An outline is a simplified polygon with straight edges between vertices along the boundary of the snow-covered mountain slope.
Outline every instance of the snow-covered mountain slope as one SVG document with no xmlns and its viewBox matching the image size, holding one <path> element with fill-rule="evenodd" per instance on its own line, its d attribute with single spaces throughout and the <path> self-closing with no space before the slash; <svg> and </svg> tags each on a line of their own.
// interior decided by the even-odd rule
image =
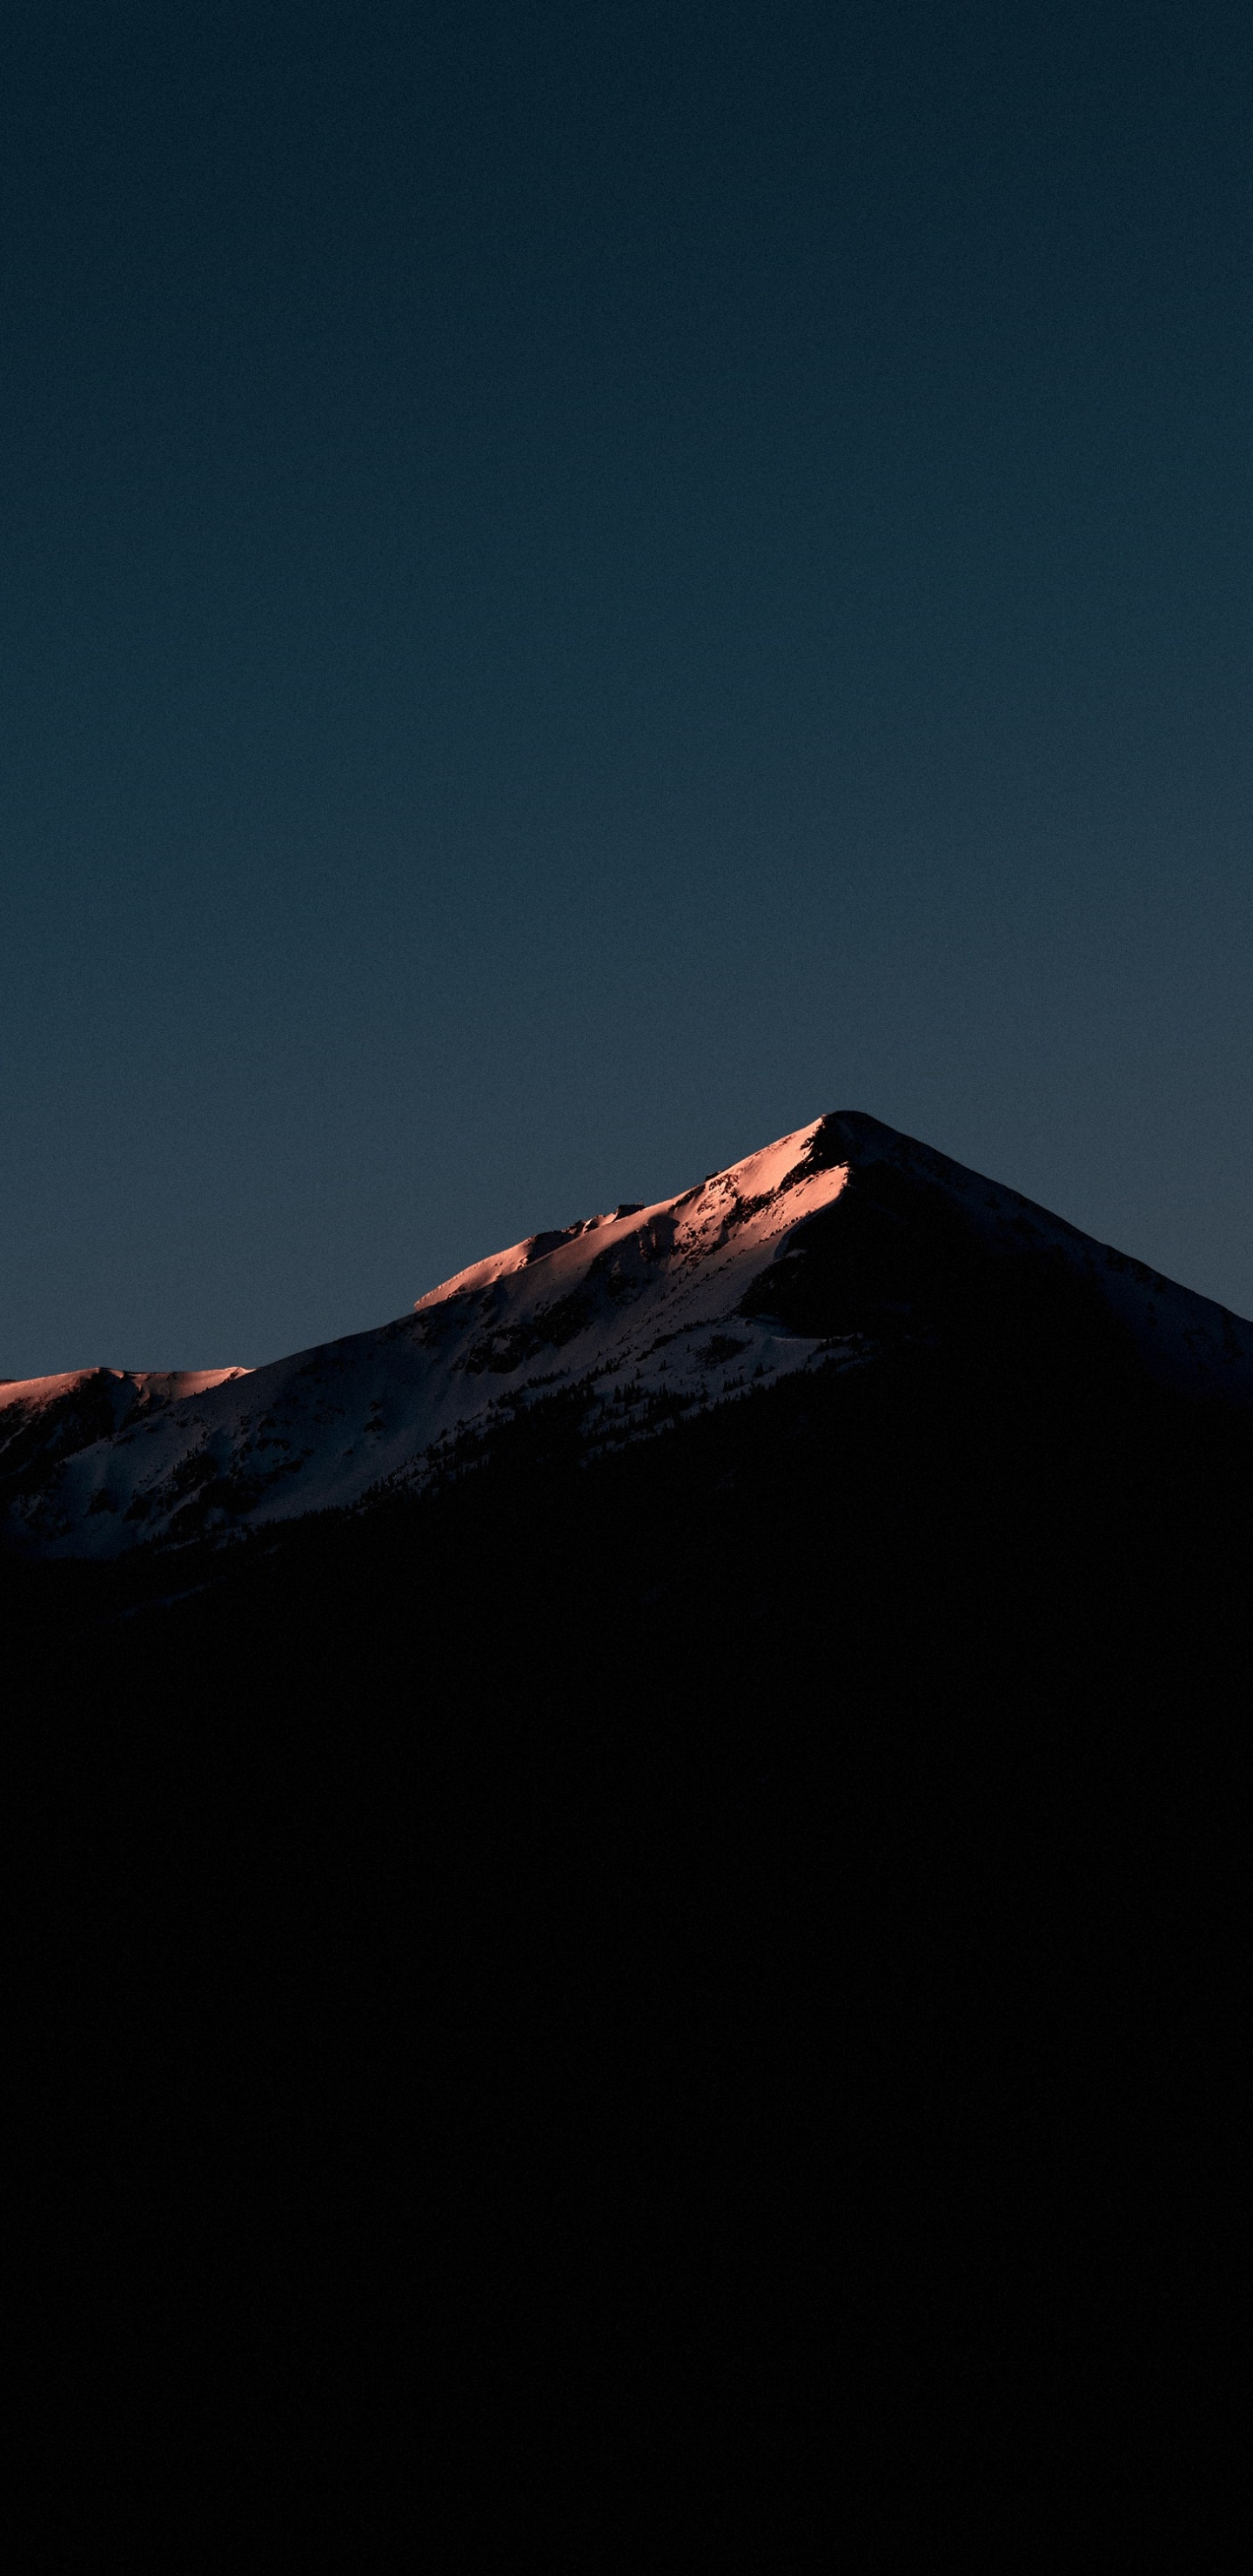
<svg viewBox="0 0 1253 2576">
<path fill-rule="evenodd" d="M 0 1489 L 10 1543 L 38 1556 L 112 1556 L 139 1543 L 217 1537 L 411 1488 L 490 1451 L 492 1433 L 546 1397 L 572 1398 L 589 1453 L 659 1430 L 689 1413 L 814 1366 L 862 1366 L 901 1338 L 938 1344 L 1008 1312 L 1012 1331 L 1047 1332 L 1051 1301 L 1077 1292 L 1116 1319 L 1146 1367 L 1192 1392 L 1253 1402 L 1253 1326 L 861 1113 L 832 1113 L 677 1196 L 647 1207 L 632 1204 L 510 1247 L 430 1290 L 399 1320 L 256 1369 L 139 1375 L 100 1369 L 0 1386 Z"/>
</svg>

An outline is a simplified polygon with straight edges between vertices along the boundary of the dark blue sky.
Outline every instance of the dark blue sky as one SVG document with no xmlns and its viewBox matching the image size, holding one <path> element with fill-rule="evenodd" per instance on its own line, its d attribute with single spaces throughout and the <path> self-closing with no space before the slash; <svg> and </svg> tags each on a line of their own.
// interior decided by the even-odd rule
<svg viewBox="0 0 1253 2576">
<path fill-rule="evenodd" d="M 528 1230 L 678 1187 L 831 1106 L 860 1106 L 905 1127 L 1250 1313 L 1253 678 L 1253 18 L 1235 6 L 981 5 L 635 5 L 78 5 L 11 9 L 2 49 L 4 316 L 0 414 L 3 924 L 0 1375 L 79 1365 L 249 1362 L 384 1319 L 454 1267 Z"/>
</svg>

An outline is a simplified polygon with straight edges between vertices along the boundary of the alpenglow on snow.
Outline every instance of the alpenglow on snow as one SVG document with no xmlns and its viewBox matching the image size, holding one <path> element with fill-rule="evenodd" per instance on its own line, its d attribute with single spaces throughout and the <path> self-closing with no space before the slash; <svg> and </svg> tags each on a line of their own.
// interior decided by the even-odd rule
<svg viewBox="0 0 1253 2576">
<path fill-rule="evenodd" d="M 650 1435 L 803 1370 L 864 1368 L 904 1341 L 942 1341 L 946 1318 L 977 1307 L 987 1283 L 1032 1263 L 1043 1278 L 1064 1275 L 1109 1312 L 1148 1371 L 1194 1393 L 1253 1401 L 1253 1327 L 1020 1197 L 860 1112 L 830 1113 L 672 1198 L 535 1234 L 429 1290 L 398 1320 L 256 1368 L 155 1374 L 100 1367 L 0 1385 L 0 1523 L 8 1545 L 27 1556 L 109 1558 L 142 1544 L 225 1540 L 316 1511 L 367 1507 L 488 1459 L 498 1431 L 555 1396 L 574 1407 L 588 1457 Z"/>
</svg>

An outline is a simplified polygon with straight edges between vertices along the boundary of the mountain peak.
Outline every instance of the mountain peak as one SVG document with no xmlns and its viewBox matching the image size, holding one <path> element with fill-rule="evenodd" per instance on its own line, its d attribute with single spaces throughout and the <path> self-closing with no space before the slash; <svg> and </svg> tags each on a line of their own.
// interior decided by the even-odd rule
<svg viewBox="0 0 1253 2576">
<path fill-rule="evenodd" d="M 968 1352 L 981 1335 L 1047 1337 L 1068 1299 L 1104 1316 L 1142 1367 L 1194 1394 L 1253 1400 L 1253 1327 L 863 1111 L 831 1111 L 677 1194 L 537 1232 L 432 1287 L 397 1321 L 250 1371 L 83 1371 L 0 1386 L 0 1499 L 11 1544 L 34 1554 L 109 1556 L 142 1542 L 220 1538 L 316 1510 L 350 1508 L 480 1462 L 510 1423 L 557 1396 L 572 1410 L 587 1455 L 621 1446 L 808 1369 L 860 1370 L 900 1348 Z"/>
</svg>

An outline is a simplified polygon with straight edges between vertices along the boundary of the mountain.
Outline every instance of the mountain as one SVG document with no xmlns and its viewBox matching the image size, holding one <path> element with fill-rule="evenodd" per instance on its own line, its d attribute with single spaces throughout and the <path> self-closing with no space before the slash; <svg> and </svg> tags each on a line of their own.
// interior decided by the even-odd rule
<svg viewBox="0 0 1253 2576">
<path fill-rule="evenodd" d="M 939 2514 L 975 2563 L 1022 2556 L 1024 2430 L 1048 2426 L 1048 2462 L 1028 2493 L 1027 2557 L 1066 2558 L 1047 2517 L 1054 2492 L 1140 2494 L 1183 2442 L 1184 2561 L 1198 2554 L 1188 2376 L 1213 2422 L 1230 2406 L 1229 2215 L 1243 2135 L 1253 1424 L 1250 1326 L 868 1117 L 830 1116 L 673 1199 L 538 1235 L 442 1284 L 392 1325 L 247 1373 L 87 1373 L 0 1388 L 10 1547 L 1 1564 L 3 1884 L 14 2023 L 6 2085 L 53 2214 L 33 2244 L 41 2340 L 58 2394 L 92 2308 L 107 2369 L 90 2371 L 90 2408 L 105 2408 L 127 2331 L 146 2368 L 144 2466 L 187 2406 L 213 2448 L 191 2501 L 215 2488 L 233 2440 L 292 2471 L 278 2544 L 346 2507 L 370 2541 L 379 2478 L 412 2487 L 437 2445 L 502 2500 L 505 2562 L 551 2553 L 554 2503 L 582 2461 L 596 2496 L 562 2563 L 616 2563 L 621 2495 L 694 2493 L 698 2559 L 734 2453 L 762 2462 L 769 2496 L 758 2556 L 807 2565 L 842 2527 L 842 2487 L 874 2485 L 868 2566 L 930 2564 Z M 1013 2506 L 1002 2532 L 983 2521 L 997 2414 Z M 1111 2392 L 1132 2392 L 1124 2451 L 1108 2441 Z M 346 2422 L 360 2418 L 362 2472 L 342 2479 Z M 183 2550 L 185 2492 L 157 2553 Z"/>
<path fill-rule="evenodd" d="M 577 1414 L 580 1451 L 590 1460 L 801 1373 L 861 1371 L 902 1350 L 1045 1340 L 1083 1308 L 1093 1327 L 1156 1382 L 1193 1395 L 1253 1402 L 1253 1326 L 874 1119 L 851 1111 L 825 1116 L 668 1200 L 616 1210 L 530 1237 L 425 1292 L 408 1316 L 259 1368 L 147 1374 L 104 1368 L 0 1385 L 0 1498 L 10 1545 L 32 1557 L 111 1559 L 143 1544 L 187 1545 L 415 1493 L 491 1455 L 518 1421 L 548 1406 Z"/>
</svg>

